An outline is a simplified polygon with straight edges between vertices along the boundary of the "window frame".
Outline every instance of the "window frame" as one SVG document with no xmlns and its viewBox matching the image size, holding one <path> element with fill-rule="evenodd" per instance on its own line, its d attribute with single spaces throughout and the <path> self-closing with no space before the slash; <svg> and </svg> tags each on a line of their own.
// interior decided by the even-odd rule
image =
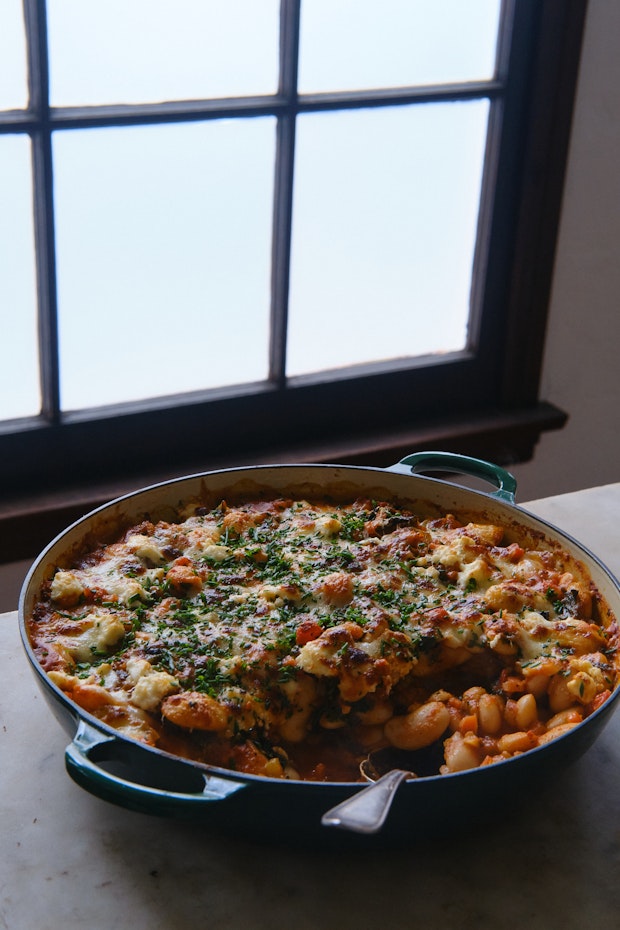
<svg viewBox="0 0 620 930">
<path fill-rule="evenodd" d="M 504 0 L 502 14 L 513 21 L 498 50 L 498 75 L 490 81 L 454 85 L 298 95 L 296 89 L 300 0 L 281 0 L 280 74 L 277 94 L 272 96 L 134 105 L 50 108 L 45 3 L 40 0 L 23 0 L 28 43 L 30 105 L 27 110 L 0 113 L 0 132 L 26 132 L 32 139 L 35 238 L 40 344 L 52 349 L 41 353 L 42 413 L 37 417 L 0 423 L 0 475 L 7 494 L 98 483 L 169 471 L 174 473 L 256 460 L 347 461 L 386 464 L 402 449 L 413 451 L 435 438 L 434 445 L 491 457 L 504 464 L 529 458 L 542 430 L 561 427 L 566 415 L 539 400 L 540 370 L 572 109 L 587 3 L 581 0 Z M 60 411 L 54 232 L 52 136 L 55 131 L 268 115 L 277 117 L 269 381 L 70 413 Z M 287 379 L 284 373 L 294 173 L 295 122 L 298 114 L 351 108 L 421 104 L 487 96 L 491 102 L 472 296 L 473 336 L 465 351 L 389 364 L 368 365 Z"/>
</svg>

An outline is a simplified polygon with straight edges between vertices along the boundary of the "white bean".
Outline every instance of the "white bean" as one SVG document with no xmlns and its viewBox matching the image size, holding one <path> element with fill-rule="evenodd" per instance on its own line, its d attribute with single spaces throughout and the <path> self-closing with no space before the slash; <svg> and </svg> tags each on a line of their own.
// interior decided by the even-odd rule
<svg viewBox="0 0 620 930">
<path fill-rule="evenodd" d="M 533 694 L 527 693 L 522 696 L 517 702 L 516 711 L 516 722 L 519 730 L 527 730 L 536 722 L 538 715 L 536 700 Z"/>
<path fill-rule="evenodd" d="M 529 677 L 526 684 L 527 690 L 537 698 L 542 698 L 547 692 L 550 679 L 549 675 L 542 673 L 537 673 Z"/>
<path fill-rule="evenodd" d="M 445 765 L 441 770 L 450 773 L 462 771 L 469 769 L 478 767 L 480 763 L 480 754 L 478 750 L 478 740 L 476 736 L 472 738 L 469 734 L 465 737 L 460 733 L 456 732 L 445 741 L 444 745 L 445 761 Z"/>
<path fill-rule="evenodd" d="M 415 709 L 406 715 L 391 718 L 385 725 L 384 732 L 386 737 L 390 744 L 400 749 L 411 750 L 427 747 L 440 738 L 447 728 L 450 721 L 450 714 L 445 704 L 438 701 L 430 701 Z"/>
<path fill-rule="evenodd" d="M 488 735 L 492 735 L 498 732 L 501 728 L 503 720 L 503 703 L 499 696 L 485 693 L 480 698 L 478 708 L 478 715 L 480 726 L 483 732 Z"/>
<path fill-rule="evenodd" d="M 543 745 L 560 736 L 563 735 L 573 729 L 578 724 L 573 722 L 569 722 L 557 725 L 545 733 L 541 734 L 538 739 L 539 745 Z"/>
<path fill-rule="evenodd" d="M 582 721 L 583 717 L 581 710 L 574 706 L 573 707 L 567 708 L 557 713 L 546 722 L 547 730 L 551 730 L 559 726 L 563 726 L 569 723 L 573 725 Z"/>
<path fill-rule="evenodd" d="M 462 698 L 465 704 L 470 712 L 476 712 L 481 699 L 486 693 L 484 688 L 480 686 L 475 686 L 468 689 L 463 693 Z"/>
<path fill-rule="evenodd" d="M 498 741 L 498 747 L 501 752 L 505 752 L 510 754 L 524 752 L 538 746 L 538 739 L 530 733 L 522 731 L 520 732 L 509 733 L 500 737 Z"/>
<path fill-rule="evenodd" d="M 549 702 L 549 706 L 553 712 L 558 712 L 567 708 L 574 704 L 574 697 L 569 691 L 566 678 L 561 675 L 554 675 L 550 681 L 548 690 Z"/>
</svg>

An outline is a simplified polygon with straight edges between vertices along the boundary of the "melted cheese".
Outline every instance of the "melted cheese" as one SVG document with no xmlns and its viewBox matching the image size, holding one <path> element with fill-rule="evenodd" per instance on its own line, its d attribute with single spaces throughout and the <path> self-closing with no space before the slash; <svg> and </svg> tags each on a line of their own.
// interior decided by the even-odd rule
<svg viewBox="0 0 620 930">
<path fill-rule="evenodd" d="M 83 586 L 79 580 L 73 572 L 65 571 L 60 570 L 56 573 L 52 581 L 50 592 L 51 600 L 62 606 L 72 606 L 78 602 L 84 592 Z"/>
<path fill-rule="evenodd" d="M 408 712 L 438 694 L 467 709 L 467 700 L 458 693 L 451 671 L 473 660 L 482 687 L 499 696 L 536 690 L 539 712 L 544 718 L 547 684 L 555 677 L 562 701 L 586 707 L 617 684 L 608 659 L 616 644 L 591 616 L 592 596 L 570 573 L 567 561 L 560 553 L 506 546 L 502 528 L 482 521 L 461 524 L 455 516 L 429 520 L 385 502 L 358 501 L 340 505 L 302 500 L 254 502 L 194 510 L 185 505 L 177 522 L 146 523 L 129 530 L 119 540 L 55 574 L 29 626 L 38 653 L 76 701 L 91 705 L 101 698 L 101 715 L 115 725 L 108 706 L 124 707 L 128 716 L 119 716 L 118 727 L 150 742 L 183 732 L 185 754 L 221 761 L 220 753 L 239 753 L 234 764 L 259 773 L 263 748 L 265 771 L 295 772 L 280 744 L 317 741 L 321 730 L 346 731 L 350 740 L 386 739 Z M 219 734 L 208 742 L 195 740 L 194 732 Z M 505 718 L 498 740 L 514 726 Z"/>
<path fill-rule="evenodd" d="M 60 641 L 76 661 L 82 663 L 88 663 L 93 661 L 94 656 L 108 654 L 108 650 L 116 644 L 125 634 L 125 627 L 120 620 L 109 612 L 95 611 L 89 617 L 90 624 L 86 630 L 78 635 L 61 637 Z"/>
</svg>

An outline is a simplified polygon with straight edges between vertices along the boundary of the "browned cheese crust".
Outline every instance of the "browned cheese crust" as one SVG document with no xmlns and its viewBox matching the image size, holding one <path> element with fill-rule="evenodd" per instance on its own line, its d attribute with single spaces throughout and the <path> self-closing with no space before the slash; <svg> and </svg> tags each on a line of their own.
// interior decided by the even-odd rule
<svg viewBox="0 0 620 930">
<path fill-rule="evenodd" d="M 560 551 L 541 544 L 509 541 L 501 525 L 461 520 L 451 514 L 431 519 L 386 502 L 357 499 L 348 503 L 283 499 L 183 508 L 175 522 L 144 522 L 57 571 L 44 588 L 27 625 L 35 654 L 52 681 L 76 704 L 127 736 L 199 762 L 278 779 L 357 780 L 359 763 L 370 750 L 387 746 L 413 750 L 442 749 L 437 771 L 445 773 L 491 764 L 538 746 L 579 724 L 607 699 L 617 684 L 618 635 L 615 620 L 603 617 L 598 594 Z"/>
</svg>

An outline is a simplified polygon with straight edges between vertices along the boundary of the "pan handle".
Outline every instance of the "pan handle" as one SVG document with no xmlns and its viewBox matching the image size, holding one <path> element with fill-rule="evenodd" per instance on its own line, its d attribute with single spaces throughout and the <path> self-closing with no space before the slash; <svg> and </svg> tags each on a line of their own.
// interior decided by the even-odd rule
<svg viewBox="0 0 620 930">
<path fill-rule="evenodd" d="M 99 798 L 130 809 L 152 814 L 181 816 L 185 813 L 196 812 L 196 806 L 224 800 L 245 787 L 245 783 L 214 776 L 190 765 L 150 751 L 139 745 L 107 735 L 81 720 L 75 737 L 65 750 L 65 762 L 68 773 L 75 782 Z M 105 763 L 137 777 L 144 781 L 135 781 L 107 769 L 100 763 Z"/>
<path fill-rule="evenodd" d="M 476 477 L 490 482 L 498 489 L 489 496 L 514 504 L 517 484 L 515 477 L 503 468 L 487 461 L 463 455 L 439 451 L 430 451 L 410 454 L 388 470 L 414 474 L 427 471 L 446 471 Z"/>
</svg>

